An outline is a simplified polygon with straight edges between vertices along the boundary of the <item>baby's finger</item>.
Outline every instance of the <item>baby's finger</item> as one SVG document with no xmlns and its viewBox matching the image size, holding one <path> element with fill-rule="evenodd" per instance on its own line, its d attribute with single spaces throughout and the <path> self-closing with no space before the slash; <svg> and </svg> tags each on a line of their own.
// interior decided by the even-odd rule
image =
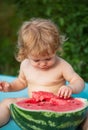
<svg viewBox="0 0 88 130">
<path fill-rule="evenodd" d="M 58 93 L 58 97 L 62 96 L 61 95 L 61 90 L 59 89 Z"/>
<path fill-rule="evenodd" d="M 64 97 L 66 98 L 70 98 L 72 93 L 72 91 L 68 89 L 69 90 L 65 91 Z"/>
<path fill-rule="evenodd" d="M 9 86 L 8 82 L 7 84 L 6 82 L 4 85 L 4 92 L 8 92 Z"/>
<path fill-rule="evenodd" d="M 70 92 L 69 90 L 68 97 L 69 98 L 70 98 L 72 94 L 71 90 Z"/>
<path fill-rule="evenodd" d="M 65 91 L 64 91 L 62 89 L 58 92 L 58 96 L 61 98 L 64 97 Z"/>
<path fill-rule="evenodd" d="M 0 81 L 0 91 L 2 91 L 2 85 Z"/>
<path fill-rule="evenodd" d="M 2 87 L 0 85 L 0 91 L 2 91 Z"/>
<path fill-rule="evenodd" d="M 63 98 L 69 98 L 70 96 L 69 92 L 70 91 L 66 90 L 63 96 L 65 97 Z"/>
</svg>

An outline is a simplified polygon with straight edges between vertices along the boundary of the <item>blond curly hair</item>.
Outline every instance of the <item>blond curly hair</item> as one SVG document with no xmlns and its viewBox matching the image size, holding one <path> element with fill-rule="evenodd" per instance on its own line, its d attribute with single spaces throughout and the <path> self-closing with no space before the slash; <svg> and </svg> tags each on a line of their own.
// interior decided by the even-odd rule
<svg viewBox="0 0 88 130">
<path fill-rule="evenodd" d="M 49 55 L 56 52 L 59 48 L 60 50 L 61 42 L 61 38 L 59 33 L 58 28 L 51 20 L 39 18 L 35 18 L 37 19 L 30 19 L 30 21 L 24 22 L 20 29 L 18 33 L 18 46 L 17 44 L 18 51 L 16 59 L 19 61 L 21 61 L 28 57 L 28 55 L 36 56 L 43 55 L 41 56 Z"/>
</svg>

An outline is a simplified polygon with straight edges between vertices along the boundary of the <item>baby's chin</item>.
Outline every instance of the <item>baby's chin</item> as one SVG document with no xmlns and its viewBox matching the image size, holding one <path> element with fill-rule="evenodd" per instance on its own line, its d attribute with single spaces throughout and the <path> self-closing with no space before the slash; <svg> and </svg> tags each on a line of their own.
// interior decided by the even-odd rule
<svg viewBox="0 0 88 130">
<path fill-rule="evenodd" d="M 43 70 L 47 70 L 53 67 L 51 66 L 48 66 L 44 67 L 39 67 L 39 69 Z"/>
<path fill-rule="evenodd" d="M 40 69 L 45 70 L 49 69 L 51 67 L 40 67 Z"/>
</svg>

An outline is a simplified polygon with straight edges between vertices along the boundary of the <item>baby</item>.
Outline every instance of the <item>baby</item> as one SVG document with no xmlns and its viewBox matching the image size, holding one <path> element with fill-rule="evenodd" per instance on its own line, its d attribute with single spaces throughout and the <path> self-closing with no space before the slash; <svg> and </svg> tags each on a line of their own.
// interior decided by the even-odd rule
<svg viewBox="0 0 88 130">
<path fill-rule="evenodd" d="M 60 50 L 62 41 L 57 26 L 51 21 L 50 20 L 37 18 L 38 19 L 31 19 L 30 21 L 24 22 L 19 31 L 18 40 L 18 51 L 17 60 L 21 62 L 19 74 L 17 78 L 12 82 L 11 83 L 3 81 L 4 82 L 0 82 L 0 91 L 7 92 L 17 91 L 25 88 L 28 87 L 28 94 L 30 98 L 31 96 L 33 91 L 44 91 L 51 92 L 59 96 L 59 97 L 68 98 L 73 94 L 81 92 L 84 88 L 84 82 L 82 78 L 73 70 L 72 66 L 63 59 L 60 57 L 56 55 L 56 52 Z M 14 103 L 18 101 L 23 99 L 24 97 L 22 98 L 15 98 L 7 99 L 3 100 L 0 104 L 0 126 L 2 126 L 8 122 L 10 117 L 10 111 L 9 107 L 11 103 Z M 66 81 L 70 82 L 68 83 L 70 84 L 66 84 Z"/>
</svg>

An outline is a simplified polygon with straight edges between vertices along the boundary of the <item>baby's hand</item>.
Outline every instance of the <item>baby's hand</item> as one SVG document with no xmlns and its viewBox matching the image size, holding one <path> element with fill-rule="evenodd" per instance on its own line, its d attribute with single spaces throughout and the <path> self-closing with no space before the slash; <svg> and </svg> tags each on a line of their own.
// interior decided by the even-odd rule
<svg viewBox="0 0 88 130">
<path fill-rule="evenodd" d="M 58 92 L 58 96 L 62 98 L 62 97 L 67 98 L 69 98 L 71 96 L 72 92 L 72 88 L 68 86 L 65 86 L 65 85 L 61 87 Z"/>
<path fill-rule="evenodd" d="M 1 83 L 0 81 L 0 91 L 7 92 L 8 92 L 10 87 L 10 83 L 2 81 Z"/>
</svg>

